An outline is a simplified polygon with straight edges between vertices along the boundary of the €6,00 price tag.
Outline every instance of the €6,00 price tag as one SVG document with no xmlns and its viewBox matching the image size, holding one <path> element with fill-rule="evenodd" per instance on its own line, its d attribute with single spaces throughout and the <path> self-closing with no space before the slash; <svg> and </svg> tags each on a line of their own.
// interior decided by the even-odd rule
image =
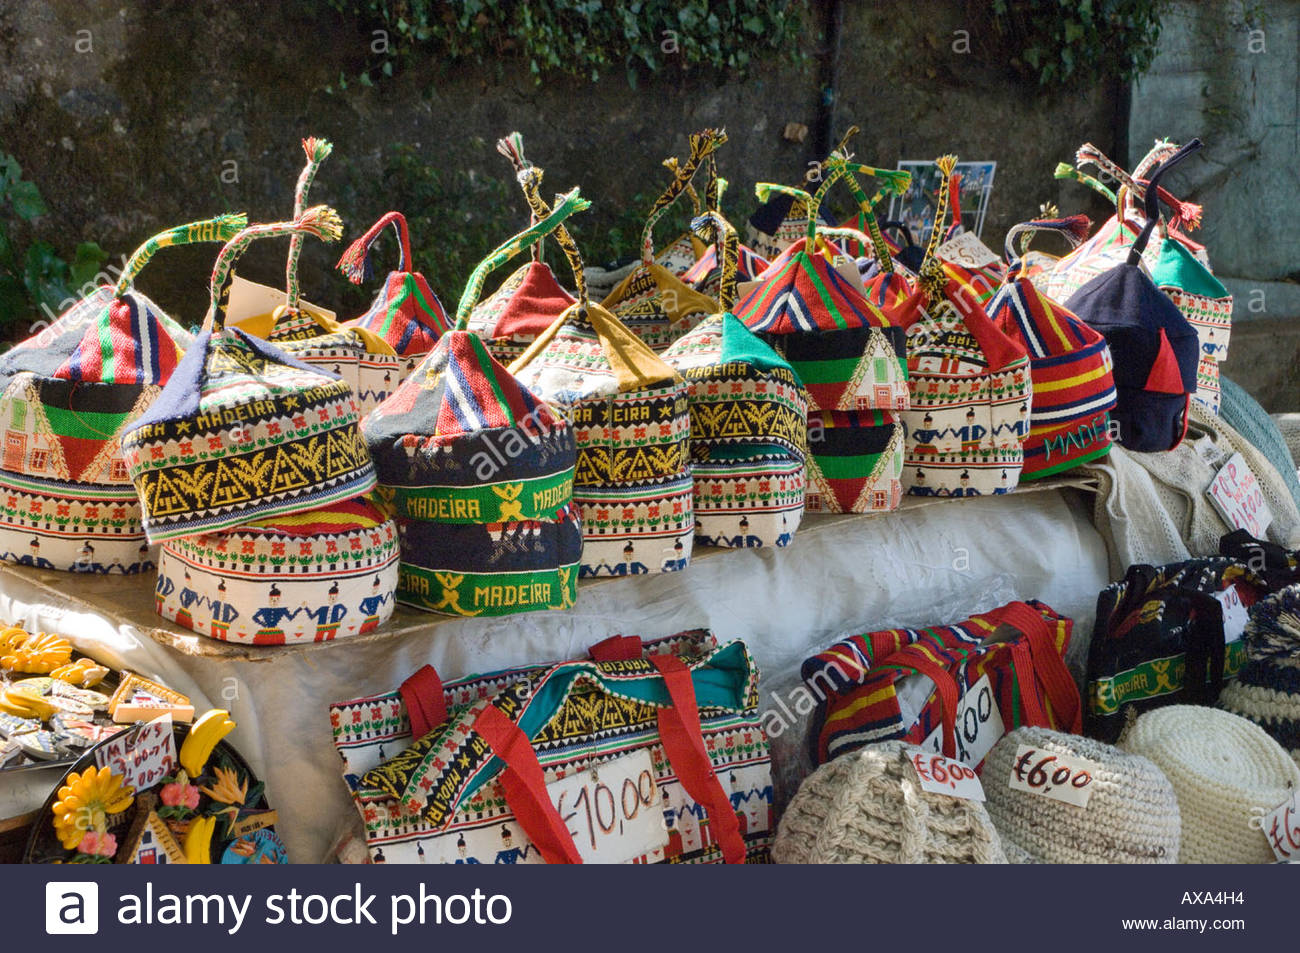
<svg viewBox="0 0 1300 953">
<path fill-rule="evenodd" d="M 584 863 L 623 863 L 665 846 L 669 839 L 660 802 L 660 796 L 649 751 L 643 749 L 548 784 L 548 793 L 560 816 L 566 824 Z"/>
<path fill-rule="evenodd" d="M 918 748 L 911 753 L 911 760 L 917 772 L 921 788 L 926 791 L 966 799 L 984 801 L 985 797 L 982 786 L 974 769 L 970 767 Z"/>
<path fill-rule="evenodd" d="M 1271 846 L 1277 859 L 1284 862 L 1294 861 L 1300 858 L 1300 792 L 1296 792 L 1285 803 L 1262 817 L 1261 827 Z"/>
<path fill-rule="evenodd" d="M 1005 726 L 993 695 L 990 678 L 986 673 L 963 696 L 958 710 L 956 722 L 956 757 L 961 763 L 978 767 L 995 744 L 1005 733 Z M 935 729 L 922 743 L 922 747 L 930 751 L 942 752 L 942 726 Z"/>
<path fill-rule="evenodd" d="M 1082 758 L 1046 752 L 1033 746 L 1019 745 L 1009 778 L 1009 784 L 1012 789 L 1024 791 L 1080 807 L 1086 807 L 1092 792 L 1092 783 L 1099 766 L 1094 762 Z"/>
</svg>

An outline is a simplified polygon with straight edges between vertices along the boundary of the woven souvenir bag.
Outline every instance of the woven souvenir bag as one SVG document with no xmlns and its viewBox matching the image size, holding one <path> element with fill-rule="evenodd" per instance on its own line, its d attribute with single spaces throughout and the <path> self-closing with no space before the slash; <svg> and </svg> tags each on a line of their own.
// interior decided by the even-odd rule
<svg viewBox="0 0 1300 953">
<path fill-rule="evenodd" d="M 508 369 L 529 391 L 561 411 L 573 426 L 578 451 L 573 496 L 579 510 L 583 531 L 582 576 L 625 575 L 682 570 L 689 562 L 694 534 L 693 493 L 689 451 L 690 416 L 684 379 L 607 310 L 589 300 L 579 250 L 567 228 L 561 224 L 554 233 L 573 270 L 578 298 Z"/>
<path fill-rule="evenodd" d="M 367 310 L 359 317 L 343 323 L 342 327 L 363 330 L 384 340 L 393 350 L 401 361 L 400 369 L 403 379 L 435 345 L 439 337 L 449 329 L 448 318 L 441 303 L 422 274 L 415 270 L 406 218 L 400 212 L 390 211 L 379 218 L 367 232 L 353 242 L 344 252 L 336 266 L 353 284 L 359 285 L 373 277 L 373 245 L 390 226 L 397 241 L 399 256 L 397 268 L 387 274 L 383 285 Z"/>
<path fill-rule="evenodd" d="M 682 280 L 696 290 L 715 300 L 719 299 L 722 274 L 720 239 L 710 243 L 704 242 L 692 233 L 692 238 L 703 246 L 697 258 L 681 276 Z M 737 237 L 736 282 L 747 282 L 755 280 L 769 266 L 769 262 L 752 249 L 740 243 Z M 717 175 L 716 153 L 710 153 L 704 160 L 707 181 L 704 213 L 721 215 L 720 200 L 727 183 Z"/>
<path fill-rule="evenodd" d="M 1152 172 L 1146 194 L 1148 218 L 1136 241 L 1129 246 L 1126 260 L 1090 280 L 1065 302 L 1066 307 L 1107 338 L 1113 358 L 1118 401 L 1111 415 L 1117 426 L 1113 437 L 1126 449 L 1144 452 L 1166 451 L 1182 442 L 1188 423 L 1188 399 L 1197 390 L 1198 335 L 1172 301 L 1153 284 L 1142 257 L 1157 223 L 1158 180 L 1171 168 L 1201 145 L 1194 139 Z"/>
<path fill-rule="evenodd" d="M 911 407 L 901 415 L 906 435 L 906 456 L 902 484 L 911 495 L 964 496 L 1007 493 L 1016 487 L 1023 464 L 1023 441 L 1028 434 L 1032 397 L 1032 383 L 1028 356 L 1023 346 L 999 330 L 973 296 L 944 272 L 936 252 L 947 210 L 948 183 L 957 158 L 948 155 L 936 161 L 944 175 L 935 224 L 918 284 L 924 304 L 906 333 Z"/>
<path fill-rule="evenodd" d="M 1085 729 L 1089 735 L 1114 743 L 1134 713 L 1173 704 L 1215 704 L 1225 679 L 1233 678 L 1246 660 L 1246 645 L 1239 638 L 1225 644 L 1224 610 L 1219 595 L 1230 589 L 1247 609 L 1270 591 L 1263 577 L 1244 564 L 1222 555 L 1189 560 L 1161 567 L 1140 564 L 1129 567 L 1123 579 L 1099 593 L 1096 621 L 1087 661 Z"/>
<path fill-rule="evenodd" d="M 366 417 L 361 426 L 383 486 L 401 523 L 402 559 L 397 600 L 418 608 L 469 617 L 503 615 L 539 609 L 568 608 L 575 600 L 583 534 L 572 498 L 576 457 L 573 429 L 565 418 L 519 383 L 489 354 L 484 341 L 465 327 L 488 273 L 538 241 L 570 215 L 589 206 L 574 189 L 547 217 L 493 251 L 472 273 L 458 307 L 456 324 L 397 392 Z"/>
<path fill-rule="evenodd" d="M 738 238 L 734 228 L 720 214 L 709 212 L 692 223 L 722 250 L 722 273 L 719 288 L 720 313 L 711 315 L 664 352 L 663 359 L 686 379 L 691 421 L 690 443 L 694 485 L 694 508 L 697 542 L 730 547 L 783 546 L 789 543 L 803 516 L 806 478 L 807 401 L 800 382 L 789 364 L 731 313 L 736 294 Z"/>
<path fill-rule="evenodd" d="M 155 598 L 156 612 L 177 624 L 218 640 L 266 645 L 332 640 L 368 632 L 392 615 L 400 547 L 395 522 L 365 493 L 374 483 L 373 467 L 356 430 L 356 404 L 346 384 L 336 378 L 326 378 L 240 331 L 223 329 L 223 311 L 235 259 L 256 239 L 301 234 L 336 239 L 339 226 L 329 209 L 317 208 L 292 222 L 249 227 L 225 245 L 213 274 L 210 312 L 202 330 L 155 408 L 166 406 L 162 416 L 144 423 L 127 438 L 146 514 L 162 534 Z M 142 460 L 155 469 L 140 470 Z"/>
<path fill-rule="evenodd" d="M 357 426 L 360 416 L 353 390 L 344 380 L 292 359 L 273 346 L 225 323 L 232 262 L 255 237 L 298 233 L 335 241 L 342 229 L 334 210 L 318 205 L 291 223 L 250 226 L 226 244 L 214 269 L 208 316 L 156 401 L 122 435 L 123 456 L 142 503 L 145 530 L 152 542 L 236 527 L 260 519 L 306 511 L 357 497 L 375 487 L 375 471 Z"/>
<path fill-rule="evenodd" d="M 1013 602 L 955 625 L 878 631 L 844 639 L 803 663 L 801 677 L 821 700 L 811 723 L 809 742 L 814 763 L 820 764 L 865 745 L 896 738 L 934 749 L 978 768 L 1001 732 L 1026 725 L 1048 727 L 1078 733 L 1082 724 L 1079 691 L 1064 662 L 1074 623 L 1039 601 Z"/>
<path fill-rule="evenodd" d="M 1112 357 L 1105 339 L 1061 305 L 1047 297 L 1025 274 L 1025 259 L 1014 247 L 1018 237 L 1024 250 L 1031 235 L 1043 231 L 1059 234 L 1074 244 L 1087 232 L 1089 221 L 1082 215 L 1065 218 L 1035 220 L 1015 226 L 1006 237 L 1006 254 L 1010 263 L 1007 280 L 989 305 L 988 314 L 1001 331 L 1021 343 L 1029 354 L 1033 398 L 1029 432 L 1024 441 L 1024 462 L 1021 478 L 1026 480 L 1054 475 L 1106 455 L 1110 451 L 1109 412 L 1116 402 Z"/>
<path fill-rule="evenodd" d="M 247 224 L 243 215 L 227 215 L 174 228 L 154 236 L 134 252 L 114 286 L 102 285 L 62 314 L 53 323 L 0 356 L 0 422 L 4 425 L 3 454 L 0 458 L 0 559 L 41 568 L 78 572 L 133 574 L 154 569 L 156 554 L 146 541 L 140 504 L 121 452 L 121 435 L 158 397 L 192 337 L 132 284 L 157 250 L 176 245 L 229 239 Z"/>
<path fill-rule="evenodd" d="M 593 647 L 591 659 L 511 669 L 441 684 L 431 666 L 424 666 L 397 691 L 332 705 L 330 719 L 345 778 L 364 823 L 368 849 L 374 862 L 485 864 L 592 862 L 673 863 L 766 862 L 774 831 L 770 755 L 757 710 L 757 671 L 742 641 L 718 646 L 710 633 L 695 631 L 644 644 L 636 637 L 615 637 Z"/>
<path fill-rule="evenodd" d="M 677 167 L 673 180 L 663 194 L 656 200 L 642 233 L 641 264 L 625 277 L 602 302 L 602 307 L 613 314 L 654 351 L 660 352 L 705 317 L 716 310 L 715 302 L 692 288 L 654 259 L 653 230 L 656 223 L 681 195 L 704 159 L 726 141 L 725 131 L 707 129 L 690 136 L 690 154 L 685 162 Z"/>
<path fill-rule="evenodd" d="M 736 316 L 787 360 L 809 393 L 807 510 L 814 512 L 869 512 L 894 510 L 901 500 L 902 432 L 895 415 L 908 404 L 905 333 L 867 300 L 853 261 L 844 261 L 845 271 L 838 270 L 832 257 L 841 253 L 821 240 L 817 220 L 822 198 L 833 183 L 847 172 L 843 160 L 834 155 L 825 164 L 826 174 L 815 196 L 782 186 L 759 184 L 760 198 L 782 191 L 805 204 L 810 212 L 808 232 L 779 256 L 735 309 Z"/>
<path fill-rule="evenodd" d="M 503 363 L 514 360 L 568 308 L 576 302 L 573 296 L 561 286 L 550 267 L 542 258 L 542 241 L 532 245 L 532 259 L 509 275 L 494 292 L 476 305 L 469 316 L 468 329 L 483 338 L 492 356 Z M 539 221 L 538 209 L 545 206 L 540 194 L 543 171 L 524 158 L 522 136 L 515 132 L 497 142 L 498 151 L 510 160 L 530 210 L 532 223 Z"/>
</svg>

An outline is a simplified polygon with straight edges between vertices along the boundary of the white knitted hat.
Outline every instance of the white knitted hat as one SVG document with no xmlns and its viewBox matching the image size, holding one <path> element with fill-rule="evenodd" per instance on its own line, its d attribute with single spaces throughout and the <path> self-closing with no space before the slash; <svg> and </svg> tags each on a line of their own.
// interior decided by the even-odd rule
<svg viewBox="0 0 1300 953">
<path fill-rule="evenodd" d="M 835 863 L 1003 863 L 1007 862 L 983 803 L 923 791 L 908 753 L 914 749 L 896 740 L 859 749 L 821 766 L 804 781 L 783 815 L 772 850 L 773 860 L 786 864 Z"/>
<path fill-rule="evenodd" d="M 1273 810 L 1289 798 L 1294 788 L 1300 788 L 1300 769 L 1281 746 L 1255 724 L 1229 712 L 1207 707 L 1176 705 L 1152 710 L 1139 717 L 1119 744 L 1123 749 L 1149 757 L 1167 775 L 1177 795 L 1182 823 L 1180 854 L 1182 863 L 1270 863 L 1275 859 L 1266 837 L 1254 819 L 1260 812 Z"/>
<path fill-rule="evenodd" d="M 1038 727 L 1024 727 L 1006 734 L 989 753 L 982 771 L 988 813 L 1000 835 L 1005 853 L 1011 863 L 1105 863 L 1128 864 L 1177 863 L 1180 837 L 1179 808 L 1172 785 L 1151 761 L 1095 740 Z M 1087 759 L 1100 765 L 1089 785 L 1091 792 L 1086 808 L 1009 787 L 1019 745 L 1033 746 L 1047 753 Z"/>
<path fill-rule="evenodd" d="M 1293 759 L 1300 763 L 1300 584 L 1275 593 L 1252 606 L 1243 638 L 1248 658 L 1235 679 L 1225 683 L 1218 701 L 1219 707 L 1244 717 L 1259 725 L 1288 751 Z"/>
</svg>

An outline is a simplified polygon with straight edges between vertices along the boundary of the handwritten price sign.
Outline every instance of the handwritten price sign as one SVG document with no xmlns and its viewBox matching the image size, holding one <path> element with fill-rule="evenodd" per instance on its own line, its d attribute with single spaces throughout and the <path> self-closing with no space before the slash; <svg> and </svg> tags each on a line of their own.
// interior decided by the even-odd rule
<svg viewBox="0 0 1300 953">
<path fill-rule="evenodd" d="M 962 697 L 956 720 L 956 757 L 961 763 L 978 767 L 995 744 L 1005 733 L 1005 726 L 993 695 L 990 679 L 986 673 Z M 942 752 L 942 726 L 935 729 L 922 743 L 921 747 L 934 752 Z"/>
<path fill-rule="evenodd" d="M 974 232 L 963 232 L 937 248 L 937 255 L 943 260 L 970 268 L 985 267 L 999 263 L 999 257 L 978 239 Z"/>
<path fill-rule="evenodd" d="M 1261 827 L 1279 861 L 1288 862 L 1300 859 L 1300 791 L 1286 802 L 1262 818 Z"/>
<path fill-rule="evenodd" d="M 154 785 L 177 770 L 177 761 L 171 713 L 130 730 L 122 732 L 98 748 L 95 753 L 97 766 L 108 766 L 114 774 L 124 776 L 126 784 L 131 785 L 137 791 L 142 791 Z"/>
<path fill-rule="evenodd" d="M 1273 517 L 1263 497 L 1258 480 L 1241 453 L 1235 453 L 1220 470 L 1211 483 L 1208 494 L 1215 506 L 1228 524 L 1237 529 L 1245 529 L 1257 538 L 1262 538 Z"/>
<path fill-rule="evenodd" d="M 936 754 L 917 749 L 912 755 L 912 762 L 917 772 L 922 789 L 929 792 L 966 799 L 984 801 L 985 797 L 982 786 L 974 769 Z"/>
<path fill-rule="evenodd" d="M 1094 762 L 1082 758 L 1045 752 L 1032 746 L 1019 745 L 1009 778 L 1010 788 L 1046 797 L 1082 808 L 1086 807 L 1092 792 L 1092 783 L 1099 766 Z"/>
<path fill-rule="evenodd" d="M 649 751 L 641 750 L 547 785 L 548 794 L 566 824 L 584 863 L 623 863 L 667 845 L 668 839 L 657 784 Z"/>
</svg>

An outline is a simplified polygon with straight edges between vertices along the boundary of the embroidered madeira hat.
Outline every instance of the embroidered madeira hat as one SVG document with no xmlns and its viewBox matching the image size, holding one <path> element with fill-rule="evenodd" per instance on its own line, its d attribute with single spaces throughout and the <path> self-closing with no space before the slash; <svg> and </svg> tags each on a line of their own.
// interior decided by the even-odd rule
<svg viewBox="0 0 1300 953">
<path fill-rule="evenodd" d="M 665 362 L 680 372 L 687 382 L 691 421 L 690 445 L 693 467 L 696 539 L 707 545 L 742 547 L 787 544 L 802 519 L 806 478 L 807 399 L 790 365 L 730 312 L 735 302 L 738 243 L 736 231 L 719 213 L 709 212 L 693 221 L 702 233 L 714 232 L 715 243 L 723 251 L 719 299 L 722 312 L 711 316 L 673 344 L 663 355 Z"/>
<path fill-rule="evenodd" d="M 688 448 L 690 421 L 686 385 L 681 377 L 605 308 L 589 301 L 579 249 L 563 225 L 555 234 L 574 272 L 578 301 L 561 315 L 508 370 L 535 394 L 562 411 L 573 427 L 578 452 L 573 495 L 581 516 L 583 533 L 582 576 L 623 575 L 684 569 L 689 561 L 694 533 L 693 489 Z"/>
<path fill-rule="evenodd" d="M 469 318 L 468 329 L 483 338 L 492 356 L 501 361 L 509 361 L 517 357 L 575 301 L 572 295 L 562 287 L 541 255 L 542 241 L 532 245 L 532 259 L 508 276 L 498 289 L 474 307 Z M 545 203 L 540 194 L 542 171 L 524 158 L 522 136 L 516 132 L 498 141 L 497 150 L 511 161 L 516 177 L 531 211 L 534 224 L 544 217 Z"/>
<path fill-rule="evenodd" d="M 448 330 L 448 319 L 442 305 L 420 272 L 415 271 L 406 219 L 400 212 L 390 211 L 381 217 L 371 228 L 348 247 L 336 266 L 353 284 L 360 284 L 372 276 L 372 247 L 387 227 L 391 226 L 397 238 L 399 255 L 397 268 L 389 272 L 382 287 L 366 312 L 359 317 L 343 324 L 345 328 L 363 329 L 385 340 L 401 360 L 403 378 L 431 350 L 440 336 Z"/>
<path fill-rule="evenodd" d="M 158 249 L 191 242 L 229 240 L 247 224 L 243 215 L 227 215 L 174 228 L 152 237 L 133 254 L 114 287 L 102 286 L 61 315 L 53 324 L 0 356 L 0 421 L 4 427 L 4 448 L 0 463 L 0 558 L 36 566 L 71 571 L 133 573 L 153 569 L 153 554 L 146 542 L 139 501 L 122 455 L 121 435 L 158 397 L 190 342 L 190 335 L 131 285 Z"/>
<path fill-rule="evenodd" d="M 1118 425 L 1116 440 L 1127 449 L 1146 452 L 1171 450 L 1182 441 L 1188 422 L 1187 401 L 1197 388 L 1198 335 L 1170 298 L 1155 285 L 1142 263 L 1142 256 L 1157 222 L 1158 181 L 1166 172 L 1202 144 L 1195 138 L 1153 171 L 1146 190 L 1147 221 L 1124 261 L 1087 282 L 1066 301 L 1067 307 L 1106 338 L 1113 354 L 1117 404 L 1111 415 Z"/>
<path fill-rule="evenodd" d="M 537 609 L 568 608 L 575 600 L 583 537 L 572 500 L 576 453 L 573 430 L 566 419 L 528 390 L 490 355 L 484 341 L 464 327 L 489 272 L 540 239 L 570 215 L 589 206 L 576 189 L 558 201 L 555 211 L 493 251 L 472 273 L 458 308 L 456 327 L 446 333 L 411 377 L 363 422 L 363 430 L 376 463 L 381 485 L 390 493 L 402 527 L 402 560 L 397 599 L 419 608 L 466 616 L 501 615 Z"/>
<path fill-rule="evenodd" d="M 293 222 L 251 226 L 230 240 L 220 254 L 213 272 L 208 317 L 158 399 L 123 435 L 123 453 L 143 507 L 146 532 L 152 542 L 229 528 L 261 519 L 318 508 L 358 496 L 375 486 L 374 469 L 358 429 L 359 411 L 351 388 L 345 381 L 286 356 L 279 349 L 236 328 L 225 328 L 225 309 L 233 263 L 254 239 L 299 233 L 335 241 L 342 229 L 334 210 L 318 205 Z"/>
<path fill-rule="evenodd" d="M 1015 238 L 1023 235 L 1022 249 L 1035 231 L 1052 230 L 1075 242 L 1087 232 L 1088 219 L 1083 215 L 1065 218 L 1036 220 L 1015 226 L 1007 235 L 1006 251 L 1010 264 L 1006 281 L 989 305 L 988 314 L 1002 332 L 1023 344 L 1029 355 L 1033 395 L 1029 432 L 1025 439 L 1022 480 L 1050 476 L 1108 454 L 1111 446 L 1108 412 L 1116 402 L 1110 350 L 1103 336 L 1037 288 L 1024 273 L 1024 257 L 1015 255 Z"/>
</svg>

